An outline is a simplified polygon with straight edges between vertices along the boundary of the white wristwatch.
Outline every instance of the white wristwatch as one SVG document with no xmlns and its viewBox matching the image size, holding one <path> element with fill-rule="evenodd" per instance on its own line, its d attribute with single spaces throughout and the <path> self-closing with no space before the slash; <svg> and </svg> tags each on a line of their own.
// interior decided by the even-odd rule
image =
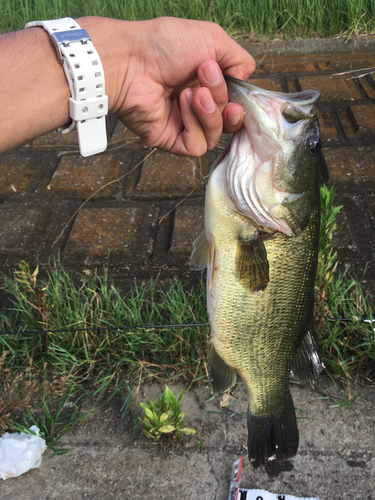
<svg viewBox="0 0 375 500">
<path fill-rule="evenodd" d="M 105 83 L 103 67 L 98 54 L 87 32 L 83 29 L 71 18 L 30 22 L 26 24 L 25 28 L 41 26 L 49 33 L 56 47 L 59 59 L 63 66 L 71 94 L 69 101 L 69 112 L 72 122 L 67 128 L 59 129 L 61 133 L 67 133 L 77 126 L 80 154 L 85 157 L 104 151 L 107 146 L 107 140 L 105 118 L 108 112 L 108 97 L 105 93 Z"/>
</svg>

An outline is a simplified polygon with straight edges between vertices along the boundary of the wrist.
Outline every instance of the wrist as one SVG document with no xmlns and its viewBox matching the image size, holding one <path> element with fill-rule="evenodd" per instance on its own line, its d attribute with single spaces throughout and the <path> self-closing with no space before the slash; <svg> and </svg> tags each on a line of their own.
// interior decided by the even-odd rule
<svg viewBox="0 0 375 500">
<path fill-rule="evenodd" d="M 129 62 L 133 40 L 134 22 L 116 20 L 114 19 L 90 16 L 76 19 L 76 21 L 81 27 L 87 31 L 100 58 L 103 66 L 104 72 L 106 92 L 108 99 L 108 114 L 115 114 L 120 105 L 119 102 L 124 91 L 124 86 L 126 85 Z"/>
</svg>

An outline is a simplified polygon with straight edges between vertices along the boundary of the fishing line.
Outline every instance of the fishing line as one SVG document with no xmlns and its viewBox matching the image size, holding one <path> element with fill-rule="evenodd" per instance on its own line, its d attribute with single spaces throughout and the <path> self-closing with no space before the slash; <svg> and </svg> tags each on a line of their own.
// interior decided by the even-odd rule
<svg viewBox="0 0 375 500">
<path fill-rule="evenodd" d="M 373 324 L 371 323 L 375 322 L 375 319 L 371 319 L 374 317 L 371 315 L 363 315 L 359 318 L 360 317 L 346 318 L 326 318 L 326 321 L 337 321 L 335 322 L 345 321 L 349 322 L 350 321 L 357 321 Z"/>
<path fill-rule="evenodd" d="M 0 336 L 4 336 L 24 334 L 43 334 L 64 333 L 77 332 L 115 330 L 149 329 L 177 328 L 180 327 L 188 327 L 209 326 L 209 323 L 187 323 L 183 324 L 153 325 L 144 325 L 109 327 L 98 327 L 76 328 L 48 329 L 50 330 L 24 330 L 20 331 L 0 332 Z M 372 315 L 364 315 L 360 318 L 355 317 L 353 318 L 326 318 L 326 321 L 345 322 L 358 321 L 371 324 L 375 322 L 372 318 Z"/>
<path fill-rule="evenodd" d="M 64 329 L 37 330 L 26 330 L 14 332 L 0 332 L 0 336 L 6 335 L 33 334 L 40 334 L 45 333 L 49 334 L 56 333 L 81 332 L 89 331 L 106 330 L 121 330 L 144 329 L 160 329 L 165 328 L 188 327 L 209 326 L 209 323 L 204 323 L 200 324 L 196 323 L 191 323 L 187 324 L 182 324 L 160 325 L 144 325 L 130 326 L 108 327 L 96 327 Z"/>
</svg>

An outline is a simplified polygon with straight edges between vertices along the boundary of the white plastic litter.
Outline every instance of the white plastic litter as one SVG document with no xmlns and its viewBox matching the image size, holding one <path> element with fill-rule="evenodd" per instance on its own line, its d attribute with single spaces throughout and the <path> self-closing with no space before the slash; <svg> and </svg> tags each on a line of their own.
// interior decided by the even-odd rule
<svg viewBox="0 0 375 500">
<path fill-rule="evenodd" d="M 41 464 L 42 460 L 42 455 L 46 448 L 45 440 L 39 436 L 39 430 L 35 425 L 30 428 L 36 435 L 22 433 L 13 433 L 15 434 L 6 433 L 0 437 L 0 478 L 5 479 L 12 477 L 16 477 L 34 468 L 38 468 Z"/>
</svg>

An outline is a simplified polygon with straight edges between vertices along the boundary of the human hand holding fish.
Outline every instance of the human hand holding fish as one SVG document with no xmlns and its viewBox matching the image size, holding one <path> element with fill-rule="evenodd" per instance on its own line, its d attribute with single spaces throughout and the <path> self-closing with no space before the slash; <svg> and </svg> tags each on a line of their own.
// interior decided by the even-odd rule
<svg viewBox="0 0 375 500">
<path fill-rule="evenodd" d="M 241 105 L 228 102 L 227 88 L 222 73 L 246 80 L 255 68 L 254 59 L 225 33 L 220 26 L 214 23 L 173 18 L 160 18 L 152 20 L 132 22 L 96 17 L 76 19 L 80 26 L 87 31 L 100 57 L 104 70 L 109 113 L 117 116 L 128 128 L 141 137 L 148 146 L 160 148 L 179 155 L 199 156 L 216 145 L 223 129 L 230 134 L 241 127 L 243 119 L 243 109 Z M 62 67 L 57 58 L 55 49 L 47 32 L 39 27 L 33 28 L 0 36 L 0 59 L 2 91 L 2 119 L 0 125 L 0 153 L 66 124 L 70 120 L 68 103 L 70 92 Z"/>
<path fill-rule="evenodd" d="M 241 105 L 228 102 L 227 88 L 222 72 L 245 80 L 253 72 L 255 65 L 254 59 L 225 33 L 218 24 L 171 18 L 161 18 L 132 24 L 133 40 L 129 58 L 135 62 L 125 67 L 124 84 L 113 111 L 129 128 L 143 139 L 148 146 L 165 149 L 172 153 L 193 156 L 200 156 L 216 145 L 224 128 L 228 134 L 239 129 L 243 120 L 243 110 Z"/>
</svg>

